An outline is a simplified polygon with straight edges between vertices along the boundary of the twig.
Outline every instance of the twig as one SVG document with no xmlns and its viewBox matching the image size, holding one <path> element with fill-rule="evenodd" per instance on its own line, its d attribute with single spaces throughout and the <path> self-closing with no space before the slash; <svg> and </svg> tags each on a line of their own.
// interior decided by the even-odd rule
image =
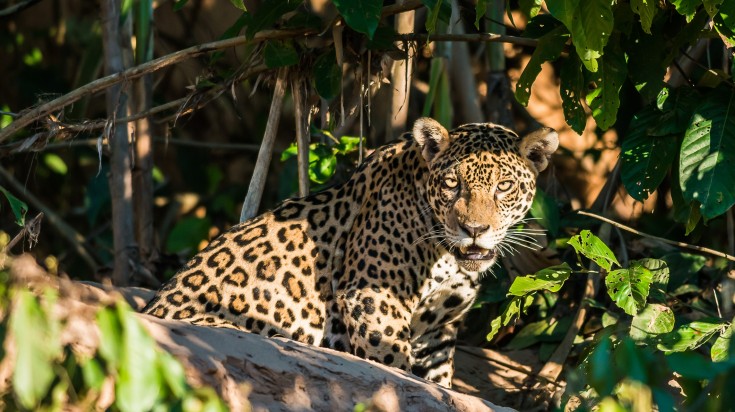
<svg viewBox="0 0 735 412">
<path fill-rule="evenodd" d="M 24 238 L 27 233 L 30 237 L 32 242 L 34 241 L 37 242 L 37 238 L 40 231 L 40 222 L 44 215 L 43 212 L 39 212 L 34 218 L 26 223 L 22 229 L 3 249 L 0 253 L 0 256 L 7 254 L 20 240 Z"/>
<path fill-rule="evenodd" d="M 154 138 L 154 143 L 162 145 L 171 145 L 184 146 L 216 150 L 237 150 L 253 152 L 257 152 L 261 146 L 254 144 L 224 143 L 212 142 L 205 142 L 193 140 L 187 140 L 175 138 Z M 98 139 L 84 139 L 54 143 L 48 144 L 41 148 L 36 149 L 31 147 L 15 151 L 12 153 L 37 152 L 48 150 L 64 149 L 72 147 L 96 147 L 98 143 Z M 107 144 L 107 140 L 103 140 L 103 144 Z"/>
<path fill-rule="evenodd" d="M 26 0 L 26 1 L 10 6 L 4 9 L 0 10 L 0 19 L 11 16 L 32 6 L 41 1 L 42 0 Z"/>
<path fill-rule="evenodd" d="M 731 261 L 735 261 L 735 256 L 734 256 L 708 248 L 689 244 L 682 242 L 674 241 L 656 236 L 644 233 L 612 220 L 596 214 L 580 210 L 576 213 L 583 215 L 589 216 L 607 223 L 619 228 L 640 236 L 651 238 L 665 243 L 679 247 L 686 248 L 709 254 L 727 259 Z"/>
<path fill-rule="evenodd" d="M 0 142 L 4 141 L 20 130 L 38 119 L 49 115 L 77 101 L 86 96 L 100 92 L 113 85 L 140 77 L 147 74 L 210 52 L 248 44 L 258 43 L 269 40 L 302 37 L 316 32 L 310 29 L 302 29 L 300 30 L 266 30 L 259 32 L 251 39 L 242 36 L 198 45 L 169 54 L 143 64 L 133 67 L 121 72 L 109 75 L 89 83 L 53 100 L 27 110 L 18 118 L 0 131 Z"/>
<path fill-rule="evenodd" d="M 19 182 L 4 168 L 0 166 L 0 177 L 16 192 L 22 195 L 24 199 L 31 207 L 44 213 L 46 219 L 71 246 L 74 251 L 79 255 L 92 270 L 96 272 L 97 268 L 97 264 L 94 259 L 84 247 L 85 238 L 72 227 L 62 220 L 62 218 L 48 207 L 36 197 L 25 189 L 23 185 Z"/>
<path fill-rule="evenodd" d="M 286 90 L 288 69 L 282 67 L 279 71 L 272 99 L 268 118 L 262 142 L 259 151 L 253 174 L 250 181 L 248 190 L 241 211 L 240 222 L 243 222 L 255 216 L 261 201 L 268 171 L 271 161 L 276 136 L 280 121 L 283 102 Z"/>
<path fill-rule="evenodd" d="M 427 41 L 448 42 L 497 42 L 508 43 L 517 45 L 534 47 L 538 45 L 538 39 L 527 38 L 509 35 L 490 33 L 456 34 L 438 34 L 416 33 L 408 33 L 404 34 L 397 34 L 394 40 L 399 41 L 418 41 L 423 42 Z"/>
</svg>

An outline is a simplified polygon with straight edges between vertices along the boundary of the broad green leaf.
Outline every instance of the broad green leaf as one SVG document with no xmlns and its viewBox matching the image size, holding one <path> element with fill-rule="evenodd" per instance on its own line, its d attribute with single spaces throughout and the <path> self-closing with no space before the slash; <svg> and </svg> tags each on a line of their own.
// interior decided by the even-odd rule
<svg viewBox="0 0 735 412">
<path fill-rule="evenodd" d="M 696 349 L 709 340 L 717 333 L 722 331 L 727 325 L 719 319 L 701 319 L 682 326 L 673 331 L 662 336 L 660 341 L 657 346 L 659 350 L 666 352 L 679 352 Z"/>
<path fill-rule="evenodd" d="M 339 144 L 335 146 L 337 153 L 345 155 L 358 150 L 360 141 L 360 137 L 345 136 L 341 136 L 339 140 Z"/>
<path fill-rule="evenodd" d="M 634 86 L 647 103 L 656 98 L 665 84 L 664 78 L 672 59 L 678 55 L 670 53 L 670 46 L 665 35 L 660 33 L 665 32 L 667 20 L 662 18 L 655 21 L 653 27 L 655 35 L 647 34 L 637 24 L 633 27 L 623 46 L 627 57 L 627 73 Z"/>
<path fill-rule="evenodd" d="M 653 273 L 638 262 L 633 261 L 629 268 L 612 271 L 605 276 L 605 282 L 608 294 L 615 303 L 628 314 L 632 316 L 637 314 L 645 305 L 653 278 Z"/>
<path fill-rule="evenodd" d="M 259 7 L 255 14 L 249 20 L 245 34 L 247 38 L 252 39 L 255 34 L 262 30 L 271 28 L 283 15 L 296 9 L 300 5 L 304 2 L 300 0 L 271 0 L 262 7 Z"/>
<path fill-rule="evenodd" d="M 733 326 L 732 323 L 729 327 L 720 333 L 720 336 L 717 337 L 711 349 L 711 357 L 713 362 L 717 362 L 724 361 L 728 360 L 730 355 L 729 352 L 733 331 Z"/>
<path fill-rule="evenodd" d="M 17 198 L 4 188 L 5 187 L 0 186 L 0 190 L 9 202 L 12 211 L 15 217 L 15 223 L 20 226 L 25 226 L 25 218 L 28 208 L 26 204 L 22 201 Z"/>
<path fill-rule="evenodd" d="M 313 149 L 315 150 L 310 150 L 309 176 L 311 181 L 320 184 L 326 183 L 333 176 L 336 169 L 337 159 L 330 149 L 325 146 L 318 146 Z"/>
<path fill-rule="evenodd" d="M 106 307 L 98 311 L 96 318 L 100 333 L 100 339 L 99 352 L 111 371 L 117 370 L 120 361 L 122 349 L 122 324 L 116 311 L 111 307 Z"/>
<path fill-rule="evenodd" d="M 671 176 L 672 176 L 671 193 L 673 208 L 673 216 L 676 221 L 685 224 L 685 235 L 689 235 L 697 226 L 701 218 L 700 207 L 700 203 L 696 201 L 688 202 L 685 200 L 682 191 L 680 181 L 680 168 L 679 164 L 675 162 L 673 166 Z"/>
<path fill-rule="evenodd" d="M 167 352 L 161 351 L 157 353 L 157 360 L 160 369 L 159 372 L 162 377 L 165 381 L 170 391 L 175 397 L 179 397 L 183 396 L 189 387 L 186 379 L 184 367 L 182 365 L 177 359 Z"/>
<path fill-rule="evenodd" d="M 340 14 L 345 20 L 348 26 L 357 31 L 366 35 L 372 39 L 381 16 L 382 0 L 332 0 Z"/>
<path fill-rule="evenodd" d="M 652 22 L 654 17 L 657 12 L 657 0 L 631 0 L 630 4 L 633 11 L 640 16 L 641 25 L 643 29 L 646 33 L 651 34 L 651 28 Z"/>
<path fill-rule="evenodd" d="M 177 11 L 181 9 L 185 6 L 188 1 L 189 0 L 175 0 L 173 7 L 173 11 Z"/>
<path fill-rule="evenodd" d="M 605 50 L 605 54 L 602 58 L 598 70 L 593 74 L 592 79 L 596 84 L 597 88 L 587 94 L 586 99 L 598 126 L 603 130 L 607 130 L 615 123 L 620 102 L 619 92 L 627 75 L 627 67 L 624 54 L 615 44 Z"/>
<path fill-rule="evenodd" d="M 535 196 L 529 213 L 538 220 L 536 222 L 542 226 L 554 235 L 556 235 L 560 228 L 560 211 L 555 199 L 545 194 L 542 189 L 537 187 Z"/>
<path fill-rule="evenodd" d="M 656 337 L 661 334 L 670 332 L 674 329 L 675 320 L 673 312 L 669 307 L 659 304 L 648 304 L 638 314 L 633 317 L 630 330 L 630 336 L 635 340 L 644 340 Z"/>
<path fill-rule="evenodd" d="M 155 342 L 142 325 L 133 312 L 125 304 L 117 304 L 117 313 L 123 328 L 120 365 L 116 387 L 116 405 L 124 412 L 130 412 L 151 410 L 157 399 L 161 394 L 161 384 L 162 378 L 159 374 Z"/>
<path fill-rule="evenodd" d="M 341 92 L 342 69 L 337 63 L 334 51 L 327 50 L 327 52 L 318 57 L 314 63 L 312 71 L 312 76 L 314 79 L 314 85 L 319 96 L 327 100 L 335 98 Z"/>
<path fill-rule="evenodd" d="M 477 0 L 475 7 L 475 11 L 476 17 L 474 24 L 476 29 L 480 30 L 480 22 L 486 14 L 489 0 Z"/>
<path fill-rule="evenodd" d="M 735 92 L 727 88 L 710 93 L 695 110 L 681 146 L 680 161 L 680 173 L 679 177 L 684 199 L 689 202 L 696 200 L 701 203 L 701 214 L 707 220 L 725 213 L 735 202 L 735 142 Z"/>
<path fill-rule="evenodd" d="M 86 386 L 97 391 L 101 388 L 106 376 L 106 374 L 103 368 L 97 358 L 89 358 L 81 362 L 81 367 L 83 379 Z"/>
<path fill-rule="evenodd" d="M 714 26 L 719 34 L 728 39 L 730 48 L 735 42 L 735 2 L 731 1 L 726 1 L 719 7 L 719 13 L 714 16 L 713 19 Z"/>
<path fill-rule="evenodd" d="M 695 14 L 698 7 L 702 4 L 702 0 L 670 0 L 675 7 L 677 12 L 682 15 L 686 16 L 688 22 L 692 20 Z"/>
<path fill-rule="evenodd" d="M 667 264 L 667 266 L 670 270 L 669 290 L 674 290 L 685 283 L 691 278 L 695 277 L 699 271 L 704 267 L 707 261 L 706 257 L 699 255 L 690 254 L 681 252 L 672 252 L 661 257 Z"/>
<path fill-rule="evenodd" d="M 660 92 L 657 98 L 657 106 L 662 112 L 657 125 L 648 131 L 652 136 L 663 136 L 673 134 L 681 134 L 687 129 L 694 110 L 701 98 L 694 88 L 690 87 L 680 87 L 675 89 L 664 88 Z"/>
<path fill-rule="evenodd" d="M 52 335 L 54 328 L 50 323 L 55 321 L 50 319 L 43 309 L 38 300 L 29 290 L 22 289 L 17 291 L 14 306 L 10 314 L 10 329 L 13 335 L 15 344 L 15 362 L 13 370 L 12 386 L 21 405 L 28 409 L 36 409 L 39 403 L 46 395 L 55 376 L 53 365 L 55 360 L 61 355 L 61 346 L 57 336 Z"/>
<path fill-rule="evenodd" d="M 555 0 L 546 2 L 550 13 L 564 24 L 568 28 L 578 55 L 589 71 L 595 72 L 599 69 L 597 59 L 601 57 L 613 29 L 614 21 L 610 0 Z"/>
<path fill-rule="evenodd" d="M 507 326 L 512 321 L 519 318 L 521 313 L 525 311 L 528 306 L 533 302 L 533 296 L 527 296 L 523 297 L 513 297 L 507 304 L 502 314 L 491 321 L 491 328 L 486 337 L 488 341 L 492 340 L 502 326 Z"/>
<path fill-rule="evenodd" d="M 670 277 L 670 271 L 666 261 L 659 259 L 646 258 L 636 261 L 642 266 L 651 271 L 653 279 L 650 291 L 649 298 L 655 301 L 662 303 L 666 303 L 666 294 Z"/>
<path fill-rule="evenodd" d="M 520 276 L 515 279 L 510 287 L 508 294 L 516 296 L 523 296 L 541 290 L 548 290 L 552 292 L 558 292 L 564 283 L 569 277 L 572 271 L 567 263 L 562 264 L 540 270 L 533 275 L 524 276 Z"/>
<path fill-rule="evenodd" d="M 522 105 L 527 106 L 531 91 L 531 87 L 541 71 L 544 62 L 556 60 L 560 55 L 564 48 L 565 44 L 569 37 L 568 33 L 565 28 L 560 26 L 540 38 L 539 42 L 518 81 L 515 91 L 515 97 Z"/>
<path fill-rule="evenodd" d="M 181 220 L 173 227 L 166 240 L 166 250 L 172 253 L 179 253 L 188 251 L 191 254 L 197 251 L 197 247 L 201 241 L 207 239 L 211 223 L 209 218 L 202 218 L 194 216 L 187 216 Z"/>
<path fill-rule="evenodd" d="M 617 383 L 618 379 L 615 366 L 612 360 L 612 342 L 609 336 L 603 336 L 593 351 L 584 362 L 589 385 L 593 387 L 601 397 L 611 393 Z"/>
<path fill-rule="evenodd" d="M 598 237 L 594 235 L 588 230 L 582 230 L 579 235 L 573 236 L 567 243 L 575 249 L 575 250 L 608 271 L 610 271 L 613 264 L 620 267 L 620 265 L 612 251 Z"/>
<path fill-rule="evenodd" d="M 710 17 L 714 17 L 717 13 L 720 5 L 721 4 L 726 1 L 724 0 L 701 0 L 704 5 L 705 10 L 706 10 Z"/>
<path fill-rule="evenodd" d="M 553 323 L 549 323 L 551 319 L 545 319 L 540 321 L 529 323 L 520 330 L 506 346 L 507 350 L 516 350 L 523 349 L 540 342 L 558 342 L 562 340 L 571 325 L 572 317 L 564 317 Z"/>
<path fill-rule="evenodd" d="M 530 19 L 536 16 L 539 12 L 542 4 L 542 0 L 519 0 L 519 7 L 522 13 Z"/>
<path fill-rule="evenodd" d="M 432 20 L 437 19 L 443 22 L 448 24 L 450 22 L 452 13 L 451 4 L 450 0 L 421 0 L 421 3 L 428 9 L 430 18 L 426 20 Z M 428 32 L 433 34 L 433 30 Z"/>
<path fill-rule="evenodd" d="M 264 61 L 267 67 L 271 68 L 284 67 L 299 64 L 299 58 L 298 54 L 290 42 L 284 42 L 276 40 L 267 41 L 263 51 Z"/>
<path fill-rule="evenodd" d="M 580 135 L 583 133 L 587 123 L 587 114 L 581 102 L 586 88 L 584 77 L 583 68 L 579 59 L 575 52 L 571 51 L 568 57 L 562 59 L 560 74 L 561 81 L 560 90 L 562 101 L 562 106 L 564 113 L 566 123 L 571 127 L 573 131 Z"/>
<path fill-rule="evenodd" d="M 540 14 L 530 20 L 523 31 L 522 36 L 525 37 L 537 39 L 563 25 L 559 20 L 548 14 Z M 581 66 L 581 61 L 579 63 Z"/>
<path fill-rule="evenodd" d="M 243 0 L 231 0 L 229 1 L 233 4 L 232 5 L 241 10 L 247 12 L 247 8 Z"/>
<path fill-rule="evenodd" d="M 43 157 L 44 164 L 50 169 L 54 172 L 61 175 L 66 175 L 67 171 L 68 171 L 68 167 L 64 161 L 61 157 L 54 153 L 46 153 Z"/>
<path fill-rule="evenodd" d="M 655 191 L 667 175 L 678 149 L 678 142 L 674 136 L 665 136 L 657 137 L 649 135 L 648 130 L 658 123 L 661 113 L 656 107 L 649 105 L 633 117 L 628 128 L 628 133 L 623 140 L 621 150 L 621 179 L 630 196 L 639 201 L 644 201 Z"/>
</svg>

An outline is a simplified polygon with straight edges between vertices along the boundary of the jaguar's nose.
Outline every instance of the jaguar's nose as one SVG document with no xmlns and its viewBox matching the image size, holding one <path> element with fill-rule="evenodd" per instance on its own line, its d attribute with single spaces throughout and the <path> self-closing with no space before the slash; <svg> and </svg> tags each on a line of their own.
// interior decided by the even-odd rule
<svg viewBox="0 0 735 412">
<path fill-rule="evenodd" d="M 473 238 L 477 238 L 481 234 L 489 229 L 489 225 L 481 225 L 469 224 L 459 223 L 459 227 L 469 235 Z"/>
</svg>

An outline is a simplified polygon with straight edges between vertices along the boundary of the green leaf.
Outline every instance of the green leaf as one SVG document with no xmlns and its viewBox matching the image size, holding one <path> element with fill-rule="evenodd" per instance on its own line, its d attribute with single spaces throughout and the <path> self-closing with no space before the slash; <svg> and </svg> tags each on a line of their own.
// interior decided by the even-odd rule
<svg viewBox="0 0 735 412">
<path fill-rule="evenodd" d="M 689 22 L 693 19 L 697 9 L 702 3 L 702 0 L 670 0 L 675 7 L 677 12 L 682 15 L 686 16 L 687 22 Z"/>
<path fill-rule="evenodd" d="M 365 34 L 372 39 L 381 16 L 382 0 L 333 0 L 334 5 L 345 20 L 346 24 L 356 31 Z"/>
<path fill-rule="evenodd" d="M 620 103 L 619 92 L 627 75 L 627 67 L 624 54 L 615 43 L 612 47 L 608 47 L 605 52 L 598 70 L 593 74 L 592 79 L 596 84 L 597 88 L 588 93 L 586 97 L 587 102 L 598 125 L 603 130 L 607 130 L 614 124 L 617 118 L 617 113 Z"/>
<path fill-rule="evenodd" d="M 735 40 L 735 2 L 729 1 L 725 1 L 721 6 L 717 15 L 713 19 L 715 27 L 720 34 L 728 38 L 732 44 Z"/>
<path fill-rule="evenodd" d="M 721 363 L 715 363 L 710 361 L 700 354 L 693 352 L 683 352 L 681 353 L 672 353 L 666 356 L 667 362 L 671 370 L 686 378 L 698 380 L 708 380 L 727 370 L 729 365 Z"/>
<path fill-rule="evenodd" d="M 188 216 L 179 221 L 173 228 L 169 234 L 166 241 L 166 250 L 172 253 L 177 253 L 188 252 L 192 254 L 196 252 L 198 244 L 203 240 L 207 239 L 211 223 L 208 218 L 201 218 L 193 216 Z"/>
<path fill-rule="evenodd" d="M 486 14 L 489 0 L 477 0 L 475 7 L 475 11 L 476 17 L 474 24 L 476 29 L 480 30 L 480 22 Z"/>
<path fill-rule="evenodd" d="M 323 145 L 312 145 L 312 149 L 310 152 L 309 176 L 311 181 L 320 184 L 324 184 L 332 178 L 336 169 L 337 161 L 336 157 L 330 149 Z"/>
<path fill-rule="evenodd" d="M 633 261 L 628 269 L 619 269 L 608 273 L 605 279 L 608 294 L 615 303 L 628 314 L 632 316 L 637 314 L 645 305 L 653 278 L 653 273 L 638 262 Z"/>
<path fill-rule="evenodd" d="M 564 113 L 566 123 L 571 127 L 573 131 L 580 135 L 583 133 L 587 123 L 587 114 L 580 100 L 584 97 L 585 83 L 582 65 L 576 53 L 572 51 L 567 58 L 562 59 L 560 74 L 561 81 L 560 90 L 562 101 L 562 106 Z"/>
<path fill-rule="evenodd" d="M 337 63 L 335 54 L 333 50 L 327 50 L 327 52 L 318 57 L 314 63 L 312 71 L 312 75 L 314 79 L 314 85 L 317 92 L 323 99 L 330 100 L 338 96 L 341 90 L 342 73 L 342 69 Z"/>
<path fill-rule="evenodd" d="M 725 213 L 735 202 L 735 133 L 735 92 L 727 88 L 710 93 L 695 110 L 681 146 L 679 177 L 684 199 L 690 202 L 695 200 L 701 203 L 701 214 L 707 220 Z"/>
<path fill-rule="evenodd" d="M 535 218 L 539 220 L 536 222 L 546 229 L 554 235 L 558 234 L 560 227 L 560 211 L 555 199 L 545 194 L 543 190 L 537 187 L 535 196 L 529 213 Z"/>
<path fill-rule="evenodd" d="M 438 19 L 445 23 L 449 24 L 451 17 L 452 12 L 451 5 L 450 1 L 446 0 L 421 0 L 421 3 L 428 9 L 429 13 L 429 18 L 426 20 L 433 20 Z M 433 33 L 436 22 L 429 33 Z"/>
<path fill-rule="evenodd" d="M 345 136 L 341 136 L 339 140 L 339 144 L 335 145 L 335 149 L 338 154 L 346 155 L 355 151 L 358 150 L 360 142 L 360 137 Z"/>
<path fill-rule="evenodd" d="M 572 317 L 564 317 L 553 323 L 549 322 L 553 319 L 549 318 L 543 320 L 526 324 L 513 338 L 506 346 L 505 348 L 509 350 L 516 350 L 523 349 L 540 342 L 558 342 L 562 340 L 571 325 Z"/>
<path fill-rule="evenodd" d="M 517 297 L 513 297 L 507 304 L 501 315 L 491 321 L 491 328 L 486 337 L 488 341 L 492 340 L 502 326 L 507 326 L 512 321 L 519 318 L 521 313 L 525 311 L 528 306 L 533 302 L 533 296 Z"/>
<path fill-rule="evenodd" d="M 573 43 L 580 58 L 589 71 L 595 72 L 599 69 L 597 59 L 601 57 L 614 27 L 614 20 L 610 0 L 554 0 L 546 2 L 549 12 L 566 26 L 571 34 Z"/>
<path fill-rule="evenodd" d="M 175 0 L 173 7 L 174 12 L 175 11 L 178 11 L 184 7 L 188 1 L 189 0 Z"/>
<path fill-rule="evenodd" d="M 100 363 L 96 358 L 89 358 L 81 362 L 81 368 L 84 384 L 91 389 L 98 390 L 101 388 L 106 376 L 105 372 Z"/>
<path fill-rule="evenodd" d="M 598 237 L 594 235 L 588 230 L 582 230 L 579 235 L 576 235 L 569 239 L 568 244 L 574 248 L 575 250 L 594 262 L 601 267 L 609 271 L 611 270 L 613 264 L 620 266 L 612 251 Z"/>
<path fill-rule="evenodd" d="M 142 325 L 133 312 L 126 305 L 118 303 L 117 310 L 123 329 L 122 349 L 116 389 L 116 405 L 124 412 L 130 412 L 150 410 L 161 393 L 161 378 L 158 367 L 155 342 Z"/>
<path fill-rule="evenodd" d="M 678 142 L 674 136 L 665 136 L 659 137 L 651 136 L 647 131 L 660 121 L 661 113 L 655 106 L 648 106 L 633 117 L 628 128 L 628 133 L 624 138 L 621 149 L 621 179 L 630 196 L 639 201 L 644 201 L 655 191 L 667 175 L 678 149 Z"/>
<path fill-rule="evenodd" d="M 661 334 L 670 332 L 674 329 L 675 320 L 673 311 L 667 306 L 659 304 L 648 304 L 638 314 L 633 317 L 630 330 L 630 336 L 635 340 L 645 340 L 653 338 Z"/>
<path fill-rule="evenodd" d="M 559 20 L 548 14 L 540 14 L 530 20 L 522 34 L 523 37 L 525 37 L 537 39 L 563 25 Z M 579 63 L 581 67 L 581 61 Z M 572 50 L 571 52 L 576 53 Z"/>
<path fill-rule="evenodd" d="M 298 64 L 299 60 L 298 54 L 291 43 L 274 40 L 266 42 L 263 54 L 265 63 L 267 67 L 271 68 L 284 67 Z"/>
<path fill-rule="evenodd" d="M 636 262 L 650 271 L 652 272 L 653 278 L 649 297 L 653 300 L 662 303 L 666 303 L 666 292 L 668 288 L 668 284 L 670 279 L 670 272 L 666 261 L 660 259 L 644 258 Z"/>
<path fill-rule="evenodd" d="M 699 255 L 690 254 L 681 252 L 672 252 L 661 257 L 667 264 L 667 266 L 670 270 L 670 277 L 669 286 L 670 290 L 674 290 L 696 275 L 705 265 L 707 261 L 706 257 Z"/>
<path fill-rule="evenodd" d="M 568 33 L 564 27 L 560 26 L 540 38 L 539 42 L 518 81 L 515 91 L 515 97 L 522 105 L 527 106 L 531 91 L 531 86 L 541 71 L 543 62 L 556 60 L 560 55 L 564 48 L 565 44 L 569 37 Z"/>
<path fill-rule="evenodd" d="M 272 28 L 277 21 L 284 15 L 294 10 L 304 2 L 300 0 L 269 0 L 268 3 L 263 5 L 263 7 L 259 7 L 255 14 L 249 20 L 245 34 L 248 39 L 252 39 L 256 33 L 262 30 Z"/>
<path fill-rule="evenodd" d="M 122 324 L 116 311 L 111 307 L 106 307 L 98 311 L 96 318 L 100 333 L 100 339 L 99 352 L 101 356 L 105 361 L 111 371 L 117 370 L 121 358 L 122 346 Z"/>
<path fill-rule="evenodd" d="M 612 341 L 609 336 L 602 336 L 595 348 L 585 361 L 584 365 L 587 373 L 588 382 L 602 397 L 610 394 L 617 383 L 618 379 L 616 368 L 612 360 Z"/>
<path fill-rule="evenodd" d="M 727 326 L 724 322 L 718 319 L 710 318 L 706 318 L 683 325 L 675 330 L 662 336 L 657 347 L 660 350 L 666 352 L 681 352 L 695 349 L 702 345 L 712 338 L 716 332 L 720 332 Z"/>
<path fill-rule="evenodd" d="M 642 28 L 646 33 L 651 34 L 651 28 L 652 22 L 654 17 L 657 12 L 657 5 L 655 0 L 631 0 L 630 4 L 633 11 L 640 16 L 641 24 Z"/>
<path fill-rule="evenodd" d="M 52 153 L 48 153 L 43 156 L 43 160 L 46 166 L 54 172 L 61 175 L 66 175 L 68 168 L 66 164 L 62 158 L 56 154 Z"/>
<path fill-rule="evenodd" d="M 671 24 L 667 19 L 659 18 L 654 23 L 653 30 L 655 35 L 647 34 L 637 25 L 631 29 L 631 33 L 627 38 L 624 46 L 627 57 L 627 72 L 632 83 L 647 103 L 655 99 L 665 84 L 664 78 L 672 59 L 678 55 L 670 53 L 671 46 L 664 34 L 659 34 L 666 31 L 666 24 Z"/>
<path fill-rule="evenodd" d="M 711 349 L 711 357 L 713 362 L 719 362 L 728 360 L 730 356 L 729 351 L 730 346 L 733 332 L 733 325 L 731 324 L 728 328 L 723 331 L 721 331 L 720 336 L 717 337 Z"/>
<path fill-rule="evenodd" d="M 542 0 L 519 0 L 519 8 L 523 14 L 529 18 L 533 18 L 538 15 L 541 8 Z"/>
<path fill-rule="evenodd" d="M 726 0 L 702 0 L 702 2 L 707 13 L 708 13 L 710 17 L 714 17 L 717 13 L 720 5 L 721 4 Z"/>
<path fill-rule="evenodd" d="M 663 136 L 673 134 L 677 135 L 682 133 L 687 129 L 694 110 L 700 100 L 700 96 L 693 87 L 680 87 L 675 89 L 663 88 L 660 92 L 657 98 L 657 106 L 663 113 L 660 117 L 657 125 L 648 132 L 654 136 Z"/>
<path fill-rule="evenodd" d="M 28 290 L 21 289 L 17 291 L 15 302 L 10 315 L 10 329 L 13 335 L 15 344 L 15 361 L 13 372 L 12 386 L 22 406 L 27 409 L 36 409 L 39 403 L 46 395 L 55 376 L 53 365 L 55 360 L 61 355 L 61 345 L 57 336 L 53 336 L 53 332 L 56 328 L 50 324 L 55 321 L 50 319 L 39 303 L 37 298 Z"/>
<path fill-rule="evenodd" d="M 15 217 L 15 223 L 21 227 L 25 225 L 25 218 L 28 208 L 26 204 L 22 201 L 17 198 L 4 188 L 5 187 L 0 186 L 0 192 L 2 192 L 8 201 L 11 207 L 11 209 Z"/>
<path fill-rule="evenodd" d="M 247 12 L 247 8 L 243 0 L 231 0 L 229 1 L 233 4 L 232 5 L 241 10 Z"/>
<path fill-rule="evenodd" d="M 159 352 L 157 355 L 157 360 L 159 367 L 159 373 L 165 381 L 172 395 L 179 398 L 182 397 L 189 388 L 186 378 L 184 368 L 177 359 L 167 352 Z"/>
<path fill-rule="evenodd" d="M 572 271 L 567 263 L 562 264 L 540 270 L 533 275 L 524 276 L 520 276 L 515 279 L 510 287 L 508 294 L 516 296 L 523 296 L 541 290 L 548 290 L 552 292 L 558 292 L 570 275 Z"/>
</svg>

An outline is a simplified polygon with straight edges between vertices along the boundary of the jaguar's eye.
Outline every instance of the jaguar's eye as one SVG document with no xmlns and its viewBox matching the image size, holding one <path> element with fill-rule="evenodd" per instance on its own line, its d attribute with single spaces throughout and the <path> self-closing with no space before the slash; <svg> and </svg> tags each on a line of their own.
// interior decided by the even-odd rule
<svg viewBox="0 0 735 412">
<path fill-rule="evenodd" d="M 497 186 L 497 190 L 501 192 L 505 192 L 509 190 L 513 187 L 513 181 L 509 180 L 507 180 L 500 182 Z"/>
<path fill-rule="evenodd" d="M 452 177 L 446 177 L 443 182 L 445 186 L 446 187 L 451 189 L 456 188 L 458 184 L 458 180 L 456 178 Z"/>
</svg>

